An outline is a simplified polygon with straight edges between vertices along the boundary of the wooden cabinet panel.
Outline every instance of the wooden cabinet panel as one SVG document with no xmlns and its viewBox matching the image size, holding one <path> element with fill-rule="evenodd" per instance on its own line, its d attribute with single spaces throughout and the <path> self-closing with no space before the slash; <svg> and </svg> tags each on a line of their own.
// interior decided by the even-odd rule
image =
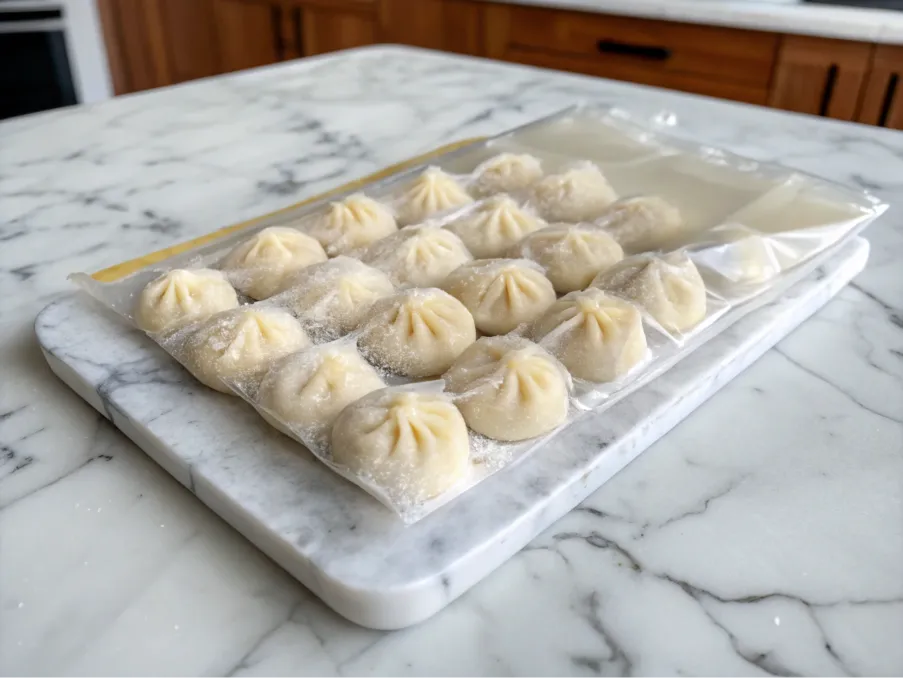
<svg viewBox="0 0 903 678">
<path fill-rule="evenodd" d="M 278 61 L 284 56 L 283 39 L 281 35 L 284 11 L 279 2 L 262 2 L 251 0 L 213 0 L 213 23 L 215 28 L 221 72 L 228 72 L 270 64 Z"/>
<path fill-rule="evenodd" d="M 211 0 L 198 0 L 188 3 L 177 0 L 98 0 L 114 85 L 116 93 L 132 92 L 172 84 L 215 74 L 221 72 L 216 47 L 215 29 L 211 20 Z"/>
<path fill-rule="evenodd" d="M 211 18 L 215 0 L 193 0 L 189 3 L 182 0 L 156 0 L 159 4 L 160 21 L 158 31 L 151 22 L 148 27 L 159 49 L 164 50 L 167 56 L 169 82 L 176 83 L 213 75 L 222 72 L 219 56 L 216 28 Z"/>
<path fill-rule="evenodd" d="M 565 55 L 587 61 L 582 71 L 619 79 L 634 80 L 638 74 L 647 74 L 640 82 L 664 83 L 667 75 L 690 75 L 726 82 L 741 83 L 760 90 L 768 87 L 778 44 L 778 36 L 771 33 L 652 20 L 511 5 L 488 7 L 486 17 L 487 55 L 503 59 L 509 50 L 515 49 L 522 53 L 536 51 L 551 55 Z"/>
<path fill-rule="evenodd" d="M 877 45 L 874 51 L 870 73 L 864 91 L 858 121 L 869 124 L 903 130 L 903 46 Z"/>
<path fill-rule="evenodd" d="M 872 49 L 870 44 L 802 36 L 783 36 L 769 102 L 771 106 L 782 109 L 846 120 L 856 120 L 861 94 L 868 72 Z"/>
<path fill-rule="evenodd" d="M 301 10 L 301 24 L 299 28 L 301 37 L 301 54 L 307 56 L 349 48 L 367 45 L 377 42 L 377 19 L 375 13 L 351 11 L 336 11 L 332 8 L 313 6 L 304 6 Z"/>
<path fill-rule="evenodd" d="M 99 13 L 102 23 L 115 93 L 119 94 L 138 91 L 170 84 L 169 69 L 165 53 L 161 48 L 158 37 L 162 32 L 160 6 L 156 0 L 98 0 Z"/>
<path fill-rule="evenodd" d="M 475 55 L 483 55 L 483 37 L 482 16 L 485 3 L 463 0 L 419 0 L 415 2 L 408 0 L 382 0 L 380 4 L 380 19 L 381 41 L 416 46 L 451 52 Z"/>
<path fill-rule="evenodd" d="M 638 68 L 635 72 L 623 68 L 615 76 L 605 64 L 567 55 L 540 52 L 512 48 L 506 54 L 506 60 L 524 64 L 609 78 L 620 79 L 647 85 L 672 89 L 726 99 L 762 105 L 766 103 L 768 96 L 768 90 L 734 82 L 716 80 L 693 74 L 669 73 L 659 73 Z"/>
</svg>

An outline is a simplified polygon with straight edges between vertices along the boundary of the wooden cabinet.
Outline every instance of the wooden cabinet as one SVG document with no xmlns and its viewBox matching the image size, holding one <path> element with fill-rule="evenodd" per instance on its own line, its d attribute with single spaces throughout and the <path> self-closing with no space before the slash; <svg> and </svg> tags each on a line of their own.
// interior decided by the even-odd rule
<svg viewBox="0 0 903 678">
<path fill-rule="evenodd" d="M 177 0 L 98 0 L 98 8 L 103 26 L 113 83 L 116 93 L 137 91 L 206 76 L 220 72 L 213 45 L 213 27 L 209 18 L 210 0 L 197 0 L 187 3 Z"/>
<path fill-rule="evenodd" d="M 899 129 L 903 127 L 903 47 L 736 29 L 479 0 L 96 0 L 101 15 L 115 92 L 130 92 L 327 52 L 382 42 L 417 46 L 599 76 Z"/>
<path fill-rule="evenodd" d="M 381 40 L 385 42 L 410 45 L 464 54 L 479 55 L 484 54 L 483 14 L 486 3 L 469 0 L 380 0 L 380 20 Z"/>
<path fill-rule="evenodd" d="M 299 37 L 298 47 L 301 56 L 308 56 L 371 44 L 377 42 L 378 23 L 377 14 L 378 5 L 374 2 L 364 1 L 347 3 L 335 2 L 305 2 L 296 1 L 292 9 L 292 21 Z"/>
<path fill-rule="evenodd" d="M 216 37 L 214 54 L 217 58 L 221 72 L 230 72 L 275 63 L 284 57 L 281 37 L 282 9 L 277 3 L 265 2 L 257 0 L 212 0 L 212 23 Z"/>
<path fill-rule="evenodd" d="M 664 87 L 757 103 L 765 103 L 779 37 L 770 33 L 643 19 L 511 5 L 488 5 L 485 11 L 486 53 L 489 57 Z"/>
<path fill-rule="evenodd" d="M 861 94 L 868 75 L 873 48 L 870 44 L 801 36 L 784 36 L 782 42 L 768 105 L 781 109 L 847 120 L 856 120 Z"/>
<path fill-rule="evenodd" d="M 212 75 L 265 65 L 285 60 L 374 43 L 378 38 L 378 0 L 98 0 L 114 87 L 117 94 L 143 90 Z"/>
<path fill-rule="evenodd" d="M 877 45 L 874 51 L 870 72 L 864 88 L 858 120 L 868 124 L 903 130 L 903 46 Z"/>
</svg>

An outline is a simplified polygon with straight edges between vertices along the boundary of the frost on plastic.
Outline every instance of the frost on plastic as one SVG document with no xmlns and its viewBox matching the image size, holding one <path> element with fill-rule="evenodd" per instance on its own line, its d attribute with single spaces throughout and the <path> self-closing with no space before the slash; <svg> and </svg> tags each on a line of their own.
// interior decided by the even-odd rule
<svg viewBox="0 0 903 678">
<path fill-rule="evenodd" d="M 674 136 L 673 115 L 643 121 L 614 109 L 579 107 L 437 159 L 435 167 L 417 167 L 355 191 L 267 217 L 255 226 L 171 257 L 114 282 L 102 283 L 83 273 L 71 276 L 76 284 L 152 338 L 208 387 L 244 398 L 275 428 L 307 446 L 321 462 L 370 493 L 408 523 L 423 517 L 498 470 L 524 457 L 587 409 L 604 409 L 646 384 L 737 319 L 799 279 L 843 241 L 854 236 L 887 207 L 869 195 L 813 177 L 694 144 Z"/>
</svg>

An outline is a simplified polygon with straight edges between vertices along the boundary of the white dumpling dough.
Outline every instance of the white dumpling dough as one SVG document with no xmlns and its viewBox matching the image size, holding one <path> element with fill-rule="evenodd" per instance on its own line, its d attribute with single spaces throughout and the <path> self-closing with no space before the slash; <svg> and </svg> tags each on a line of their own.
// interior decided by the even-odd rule
<svg viewBox="0 0 903 678">
<path fill-rule="evenodd" d="M 375 303 L 360 329 L 359 346 L 370 359 L 397 374 L 413 378 L 436 376 L 444 372 L 451 364 L 477 337 L 473 318 L 461 302 L 440 289 L 425 288 L 408 290 L 380 300 Z"/>
<path fill-rule="evenodd" d="M 239 303 L 235 290 L 220 271 L 209 269 L 174 269 L 163 274 L 146 285 L 141 292 L 134 310 L 135 321 L 139 328 L 150 333 L 156 333 L 176 329 L 192 322 L 204 319 L 222 311 L 238 307 Z"/>
<path fill-rule="evenodd" d="M 470 191 L 479 197 L 485 197 L 499 193 L 512 193 L 525 190 L 544 176 L 541 161 L 537 158 L 529 154 L 501 153 L 485 161 L 474 170 L 474 180 Z"/>
<path fill-rule="evenodd" d="M 711 240 L 695 247 L 693 258 L 695 262 L 714 271 L 728 281 L 742 286 L 762 284 L 779 275 L 782 271 L 798 262 L 799 256 L 789 247 L 775 238 L 765 237 L 745 227 L 737 225 L 727 225 L 714 228 L 706 234 L 706 238 Z M 725 292 L 730 295 L 731 289 Z"/>
<path fill-rule="evenodd" d="M 386 386 L 376 370 L 363 359 L 352 344 L 318 346 L 283 358 L 271 367 L 262 381 L 257 396 L 258 404 L 264 409 L 267 420 L 277 428 L 284 431 L 294 429 L 310 435 L 320 435 L 325 427 L 330 427 L 341 411 L 348 405 L 371 392 Z"/>
<path fill-rule="evenodd" d="M 223 380 L 234 380 L 252 376 L 269 367 L 271 362 L 311 345 L 309 339 L 299 322 L 287 311 L 278 308 L 249 306 L 221 314 L 210 319 L 188 337 L 179 352 L 183 357 L 184 364 L 200 381 L 211 388 L 230 394 L 230 388 Z"/>
<path fill-rule="evenodd" d="M 306 229 L 308 233 L 319 241 L 329 256 L 335 256 L 363 248 L 397 231 L 397 225 L 392 211 L 386 206 L 364 195 L 354 194 L 336 202 L 331 202 L 322 214 L 316 216 Z"/>
<path fill-rule="evenodd" d="M 265 299 L 284 289 L 289 278 L 302 268 L 328 259 L 326 253 L 316 239 L 293 228 L 279 227 L 270 227 L 262 230 L 234 248 L 223 260 L 221 267 L 227 271 L 239 289 L 253 299 Z"/>
<path fill-rule="evenodd" d="M 332 457 L 336 464 L 372 482 L 393 500 L 404 504 L 421 502 L 443 493 L 464 477 L 469 466 L 469 435 L 462 415 L 446 394 L 383 389 L 370 394 L 347 407 L 339 416 L 332 429 Z"/>
<path fill-rule="evenodd" d="M 682 217 L 678 209 L 660 197 L 652 196 L 642 196 L 616 201 L 599 217 L 597 224 L 604 228 L 622 247 L 628 254 L 657 249 L 667 244 L 679 234 L 684 225 Z"/>
<path fill-rule="evenodd" d="M 533 202 L 543 217 L 550 222 L 565 222 L 574 223 L 591 221 L 600 216 L 609 205 L 617 199 L 617 195 L 601 171 L 596 165 L 587 162 L 557 174 L 548 175 L 534 185 L 532 191 Z"/>
<path fill-rule="evenodd" d="M 566 366 L 573 376 L 593 382 L 611 382 L 624 375 L 645 358 L 648 349 L 640 311 L 629 303 L 595 288 L 582 291 L 575 291 L 559 299 L 533 327 L 533 338 L 547 348 Z"/>
<path fill-rule="evenodd" d="M 599 228 L 589 225 L 555 224 L 530 234 L 513 250 L 513 254 L 525 257 L 538 263 L 545 271 L 547 277 L 552 283 L 557 293 L 564 294 L 587 287 L 597 274 L 623 259 L 623 249 L 613 238 Z"/>
<path fill-rule="evenodd" d="M 464 352 L 443 377 L 448 391 L 457 394 L 456 403 L 468 425 L 475 431 L 494 439 L 506 441 L 519 441 L 545 434 L 562 424 L 567 419 L 569 398 L 569 378 L 563 366 L 543 348 L 526 339 L 514 337 L 486 337 L 479 340 Z"/>
<path fill-rule="evenodd" d="M 375 244 L 365 252 L 362 258 L 364 262 L 386 273 L 394 284 L 399 287 L 428 287 L 440 285 L 449 273 L 462 264 L 472 259 L 471 253 L 457 236 L 449 231 L 433 226 L 413 226 L 401 230 L 396 234 Z"/>
<path fill-rule="evenodd" d="M 463 265 L 450 274 L 443 285 L 444 289 L 464 304 L 473 316 L 476 326 L 482 333 L 491 335 L 504 334 L 514 329 L 519 325 L 537 319 L 556 299 L 554 288 L 535 263 L 521 259 L 492 259 L 474 261 Z"/>
<path fill-rule="evenodd" d="M 303 269 L 291 279 L 291 287 L 278 297 L 279 303 L 299 316 L 304 315 L 312 319 L 334 334 L 345 334 L 358 326 L 376 300 L 394 293 L 396 288 L 385 273 L 350 257 L 342 256 Z"/>
<path fill-rule="evenodd" d="M 592 285 L 634 302 L 644 308 L 665 330 L 680 332 L 687 330 L 698 324 L 705 317 L 707 307 L 705 286 L 697 268 L 685 253 L 679 251 L 660 256 L 650 255 L 631 257 L 602 272 L 593 280 Z"/>
<path fill-rule="evenodd" d="M 525 236 L 543 227 L 544 222 L 507 195 L 499 195 L 486 200 L 467 213 L 457 218 L 445 227 L 460 237 L 464 244 L 476 258 L 488 258 L 500 256 Z"/>
<path fill-rule="evenodd" d="M 405 186 L 398 200 L 398 221 L 402 226 L 419 223 L 436 214 L 472 203 L 473 199 L 458 182 L 455 178 L 436 167 L 430 167 Z"/>
</svg>

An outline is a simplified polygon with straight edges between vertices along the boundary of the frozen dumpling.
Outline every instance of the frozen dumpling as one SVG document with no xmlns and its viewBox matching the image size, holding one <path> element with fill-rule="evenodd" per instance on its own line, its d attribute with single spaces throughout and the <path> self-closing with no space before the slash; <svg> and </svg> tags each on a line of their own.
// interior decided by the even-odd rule
<svg viewBox="0 0 903 678">
<path fill-rule="evenodd" d="M 195 321 L 202 320 L 222 311 L 238 307 L 239 303 L 235 290 L 220 271 L 208 269 L 174 269 L 163 274 L 146 285 L 141 292 L 134 310 L 135 321 L 140 329 L 152 333 L 173 330 Z"/>
<path fill-rule="evenodd" d="M 744 226 L 730 224 L 714 228 L 706 233 L 706 242 L 694 247 L 693 261 L 712 270 L 728 281 L 742 286 L 763 284 L 798 262 L 801 256 L 780 237 L 766 237 Z M 723 290 L 729 296 L 737 290 Z"/>
<path fill-rule="evenodd" d="M 356 194 L 337 202 L 331 202 L 324 212 L 314 218 L 306 227 L 306 231 L 319 241 L 329 256 L 336 256 L 366 247 L 376 241 L 397 231 L 397 225 L 391 210 L 386 206 L 364 195 Z"/>
<path fill-rule="evenodd" d="M 541 162 L 538 158 L 529 154 L 501 153 L 485 161 L 474 170 L 474 178 L 471 188 L 471 192 L 478 197 L 485 197 L 499 193 L 513 193 L 523 191 L 542 178 L 543 172 Z"/>
<path fill-rule="evenodd" d="M 290 355 L 278 361 L 269 369 L 258 390 L 257 401 L 270 423 L 284 431 L 293 429 L 313 436 L 320 435 L 325 427 L 330 427 L 341 411 L 348 405 L 369 393 L 386 386 L 379 374 L 357 351 L 352 343 L 344 345 L 322 345 Z"/>
<path fill-rule="evenodd" d="M 615 240 L 599 228 L 589 225 L 555 224 L 530 234 L 512 250 L 512 255 L 531 259 L 543 267 L 556 292 L 563 294 L 587 287 L 597 274 L 621 260 L 623 256 L 623 250 Z"/>
<path fill-rule="evenodd" d="M 548 222 L 562 222 L 575 223 L 592 221 L 601 215 L 608 206 L 617 199 L 617 195 L 601 171 L 595 164 L 586 162 L 557 174 L 548 175 L 534 185 L 532 191 L 532 199 L 541 216 Z"/>
<path fill-rule="evenodd" d="M 593 280 L 592 285 L 635 303 L 644 308 L 665 330 L 680 332 L 690 329 L 704 319 L 707 310 L 706 291 L 703 281 L 696 267 L 685 252 L 678 251 L 659 256 L 649 255 L 631 257 L 601 273 Z"/>
<path fill-rule="evenodd" d="M 617 201 L 604 211 L 596 223 L 607 231 L 629 254 L 658 249 L 672 241 L 679 234 L 683 227 L 683 220 L 678 209 L 661 198 L 653 196 L 641 196 Z"/>
<path fill-rule="evenodd" d="M 412 289 L 377 301 L 360 328 L 359 347 L 369 359 L 399 375 L 415 378 L 420 378 L 440 375 L 477 338 L 473 317 L 458 300 L 438 288 Z"/>
<path fill-rule="evenodd" d="M 367 250 L 362 257 L 364 262 L 386 273 L 392 282 L 399 287 L 429 287 L 439 285 L 452 270 L 473 258 L 461 239 L 449 231 L 433 226 L 415 226 L 402 229 L 396 234 L 377 243 Z"/>
<path fill-rule="evenodd" d="M 562 362 L 575 377 L 594 382 L 611 382 L 626 374 L 646 357 L 647 345 L 641 313 L 631 304 L 595 288 L 569 293 L 554 303 L 535 325 L 531 336 Z"/>
<path fill-rule="evenodd" d="M 344 334 L 356 328 L 376 300 L 394 293 L 396 288 L 385 273 L 350 257 L 342 256 L 303 269 L 290 281 L 291 286 L 277 298 L 279 303 L 297 315 L 305 315 L 333 334 Z"/>
<path fill-rule="evenodd" d="M 504 194 L 486 200 L 467 213 L 455 219 L 445 227 L 458 235 L 475 258 L 488 258 L 500 256 L 525 236 L 541 228 L 545 225 L 538 217 Z"/>
<path fill-rule="evenodd" d="M 473 316 L 476 326 L 482 333 L 492 335 L 505 334 L 523 323 L 535 320 L 555 301 L 556 295 L 553 287 L 540 268 L 532 262 L 521 259 L 489 259 L 470 262 L 461 266 L 450 274 L 443 285 L 444 289 L 464 304 Z"/>
<path fill-rule="evenodd" d="M 348 406 L 339 416 L 332 429 L 332 455 L 334 463 L 371 482 L 393 500 L 404 505 L 421 502 L 441 494 L 464 478 L 469 466 L 469 437 L 466 425 L 460 412 L 445 394 L 408 391 L 389 388 L 374 392 Z"/>
<path fill-rule="evenodd" d="M 184 345 L 180 350 L 185 366 L 203 383 L 211 388 L 227 393 L 232 391 L 223 380 L 235 380 L 253 376 L 268 368 L 271 362 L 310 345 L 310 341 L 300 323 L 287 311 L 278 308 L 249 306 L 214 316 L 186 338 Z"/>
<path fill-rule="evenodd" d="M 302 268 L 328 259 L 326 253 L 316 239 L 293 228 L 279 227 L 270 227 L 262 230 L 234 248 L 223 260 L 221 268 L 226 271 L 238 289 L 254 299 L 265 299 L 284 289 L 289 278 Z"/>
<path fill-rule="evenodd" d="M 569 400 L 569 376 L 561 364 L 543 348 L 526 339 L 514 337 L 486 337 L 477 341 L 462 354 L 443 377 L 448 391 L 457 395 L 455 401 L 466 422 L 474 431 L 498 440 L 515 441 L 531 438 L 550 432 L 566 420 Z"/>
<path fill-rule="evenodd" d="M 406 186 L 398 199 L 398 220 L 401 225 L 407 225 L 419 223 L 436 214 L 472 203 L 473 199 L 458 182 L 455 178 L 436 167 L 430 167 Z"/>
</svg>

